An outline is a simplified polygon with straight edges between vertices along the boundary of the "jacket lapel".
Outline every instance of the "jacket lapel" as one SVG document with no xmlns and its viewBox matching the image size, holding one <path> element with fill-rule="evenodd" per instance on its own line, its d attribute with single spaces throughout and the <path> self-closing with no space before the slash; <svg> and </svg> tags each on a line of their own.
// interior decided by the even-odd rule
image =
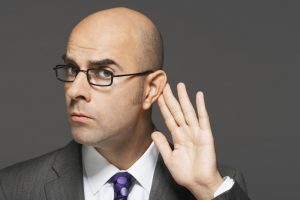
<svg viewBox="0 0 300 200">
<path fill-rule="evenodd" d="M 77 200 L 84 200 L 83 181 L 82 167 L 81 150 L 81 145 L 77 144 L 76 142 L 72 141 L 64 148 L 58 153 L 55 159 L 51 168 L 51 174 L 49 177 L 50 181 L 45 184 L 45 190 L 46 196 L 48 200 L 68 199 Z"/>
<path fill-rule="evenodd" d="M 149 200 L 180 200 L 184 199 L 189 200 L 195 199 L 188 190 L 181 186 L 177 184 L 166 167 L 160 154 L 159 154 L 154 174 Z"/>
</svg>

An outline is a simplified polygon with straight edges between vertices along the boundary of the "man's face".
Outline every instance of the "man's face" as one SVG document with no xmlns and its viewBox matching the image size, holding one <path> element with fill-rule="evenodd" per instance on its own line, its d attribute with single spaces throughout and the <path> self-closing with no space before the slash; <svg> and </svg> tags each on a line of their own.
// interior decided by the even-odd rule
<svg viewBox="0 0 300 200">
<path fill-rule="evenodd" d="M 141 103 L 137 103 L 138 99 L 141 95 L 141 79 L 144 77 L 120 77 L 114 78 L 112 85 L 107 87 L 94 86 L 89 84 L 85 73 L 79 72 L 74 82 L 70 83 L 65 83 L 65 96 L 69 122 L 72 134 L 76 141 L 83 144 L 100 145 L 105 143 L 109 144 L 113 141 L 123 140 L 129 136 L 125 134 L 125 130 L 129 129 L 135 126 L 142 108 Z M 67 47 L 66 58 L 65 60 L 66 64 L 72 64 L 83 70 L 98 67 L 96 62 L 107 60 L 113 61 L 117 64 L 109 64 L 105 65 L 106 70 L 111 70 L 114 74 L 119 74 L 139 72 L 138 65 L 136 61 L 137 53 L 135 42 L 130 40 L 128 37 L 121 34 L 110 33 L 98 34 L 85 34 L 80 31 L 75 31 L 71 35 Z"/>
</svg>

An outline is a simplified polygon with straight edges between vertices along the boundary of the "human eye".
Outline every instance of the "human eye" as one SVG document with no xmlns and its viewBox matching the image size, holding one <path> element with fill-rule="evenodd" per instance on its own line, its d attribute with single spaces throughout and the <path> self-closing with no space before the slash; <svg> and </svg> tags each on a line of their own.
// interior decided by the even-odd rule
<svg viewBox="0 0 300 200">
<path fill-rule="evenodd" d="M 113 72 L 107 69 L 102 68 L 94 70 L 94 74 L 97 78 L 102 79 L 110 79 L 112 77 L 113 73 Z"/>
<path fill-rule="evenodd" d="M 72 65 L 66 65 L 65 68 L 66 74 L 71 75 L 76 75 L 78 71 L 78 68 L 76 66 Z"/>
</svg>

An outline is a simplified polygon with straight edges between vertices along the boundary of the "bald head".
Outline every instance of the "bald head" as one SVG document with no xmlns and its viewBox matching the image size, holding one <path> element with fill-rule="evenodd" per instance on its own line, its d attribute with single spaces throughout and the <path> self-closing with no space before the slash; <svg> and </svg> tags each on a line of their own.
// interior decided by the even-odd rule
<svg viewBox="0 0 300 200">
<path fill-rule="evenodd" d="M 158 30 L 150 19 L 136 11 L 125 8 L 114 8 L 91 14 L 78 23 L 71 32 L 64 57 L 65 67 L 56 68 L 62 72 L 57 75 L 63 75 L 64 80 L 71 80 L 64 84 L 65 96 L 66 102 L 72 134 L 75 140 L 80 143 L 92 145 L 99 148 L 99 153 L 107 149 L 110 155 L 114 150 L 119 149 L 115 152 L 120 152 L 126 148 L 131 149 L 132 144 L 148 143 L 152 141 L 148 134 L 152 130 L 151 111 L 152 105 L 160 96 L 166 84 L 167 78 L 166 73 L 162 70 L 156 70 L 151 73 L 140 73 L 145 70 L 155 69 L 162 65 L 162 41 Z M 84 114 L 90 117 L 82 117 L 74 116 L 74 113 Z M 128 169 L 127 165 L 118 168 Z M 126 142 L 129 145 L 123 146 Z"/>
<path fill-rule="evenodd" d="M 128 56 L 134 57 L 138 70 L 159 69 L 163 64 L 163 44 L 161 34 L 152 21 L 147 17 L 141 13 L 131 9 L 119 7 L 121 8 L 114 8 L 101 11 L 91 14 L 78 23 L 74 28 L 71 33 L 68 44 L 75 45 L 89 49 L 96 49 L 103 45 L 110 44 L 115 48 L 125 48 L 124 52 L 128 53 Z"/>
</svg>

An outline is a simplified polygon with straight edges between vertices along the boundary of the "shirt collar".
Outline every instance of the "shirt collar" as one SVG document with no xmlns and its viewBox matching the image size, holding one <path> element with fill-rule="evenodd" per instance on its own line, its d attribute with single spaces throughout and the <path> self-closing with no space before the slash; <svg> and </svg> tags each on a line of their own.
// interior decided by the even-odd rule
<svg viewBox="0 0 300 200">
<path fill-rule="evenodd" d="M 122 171 L 110 163 L 99 153 L 98 153 L 94 147 L 86 145 L 82 145 L 82 155 L 84 174 L 91 189 L 93 194 L 97 193 L 106 182 L 116 173 Z M 125 170 L 135 177 L 138 183 L 150 194 L 151 187 L 156 163 L 158 155 L 158 151 L 153 141 L 145 152 L 129 169 Z"/>
</svg>

